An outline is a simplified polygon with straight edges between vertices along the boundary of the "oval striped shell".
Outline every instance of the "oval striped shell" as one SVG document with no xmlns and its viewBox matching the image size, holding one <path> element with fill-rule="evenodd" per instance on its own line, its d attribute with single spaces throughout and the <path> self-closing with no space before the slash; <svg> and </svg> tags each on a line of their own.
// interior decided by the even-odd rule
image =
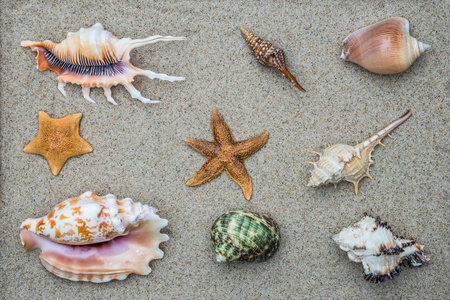
<svg viewBox="0 0 450 300">
<path fill-rule="evenodd" d="M 402 72 L 409 68 L 422 53 L 432 47 L 419 41 L 409 34 L 409 22 L 406 18 L 395 17 L 386 19 L 358 30 L 346 37 L 343 42 L 343 47 L 341 57 L 343 59 L 358 64 L 372 72 L 380 74 L 393 74 Z"/>
</svg>

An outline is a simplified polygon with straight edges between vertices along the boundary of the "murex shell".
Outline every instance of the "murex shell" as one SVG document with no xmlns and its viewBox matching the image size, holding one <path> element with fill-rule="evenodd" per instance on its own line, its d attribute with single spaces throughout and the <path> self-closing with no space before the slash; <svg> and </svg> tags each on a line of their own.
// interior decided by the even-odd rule
<svg viewBox="0 0 450 300">
<path fill-rule="evenodd" d="M 241 27 L 241 30 L 253 52 L 256 57 L 258 62 L 265 66 L 270 66 L 276 69 L 285 77 L 297 88 L 305 93 L 305 89 L 302 87 L 300 85 L 296 79 L 290 72 L 287 68 L 285 62 L 285 55 L 283 50 L 260 38 L 254 34 L 245 29 Z"/>
<path fill-rule="evenodd" d="M 21 45 L 38 52 L 37 59 L 38 69 L 42 71 L 49 69 L 58 74 L 58 88 L 65 97 L 66 95 L 64 87 L 67 82 L 82 86 L 82 92 L 85 99 L 95 103 L 89 96 L 90 87 L 102 87 L 107 98 L 112 104 L 117 104 L 112 97 L 110 87 L 121 84 L 126 88 L 133 98 L 137 98 L 144 103 L 156 103 L 160 101 L 152 101 L 144 97 L 131 83 L 136 75 L 143 75 L 152 79 L 157 78 L 162 80 L 175 81 L 184 80 L 184 77 L 175 77 L 156 73 L 149 70 L 143 70 L 133 66 L 130 61 L 130 51 L 135 48 L 160 41 L 184 40 L 184 37 L 161 36 L 157 35 L 142 39 L 133 40 L 129 38 L 118 39 L 109 32 L 104 30 L 102 24 L 98 23 L 89 28 L 82 28 L 77 32 L 69 32 L 66 39 L 58 44 L 47 40 L 42 42 L 22 41 Z"/>
<path fill-rule="evenodd" d="M 315 162 L 310 162 L 315 166 L 311 173 L 311 177 L 307 185 L 314 187 L 333 183 L 335 187 L 340 182 L 344 180 L 354 184 L 356 194 L 358 193 L 360 180 L 365 177 L 372 178 L 369 174 L 369 166 L 374 163 L 371 159 L 371 153 L 376 145 L 380 144 L 384 146 L 380 141 L 390 132 L 405 121 L 412 115 L 409 109 L 405 114 L 371 137 L 363 142 L 354 146 L 342 144 L 337 144 L 327 147 L 322 154 L 314 152 L 320 156 L 319 161 Z"/>
<path fill-rule="evenodd" d="M 234 261 L 258 261 L 265 260 L 273 256 L 279 247 L 280 239 L 280 235 L 278 227 L 274 220 L 265 215 L 250 212 L 240 211 L 231 211 L 220 216 L 215 222 L 211 230 L 211 238 L 214 244 L 217 262 Z"/>
<path fill-rule="evenodd" d="M 20 236 L 24 247 L 27 252 L 39 247 L 42 251 L 40 256 L 41 262 L 47 270 L 60 277 L 76 281 L 105 282 L 115 279 L 122 280 L 132 273 L 147 275 L 152 271 L 148 263 L 154 259 L 161 259 L 164 254 L 159 248 L 159 244 L 168 240 L 168 236 L 160 233 L 161 229 L 166 226 L 168 222 L 156 215 L 157 209 L 135 202 L 128 198 L 119 201 L 114 195 L 98 196 L 89 191 L 78 197 L 68 199 L 59 204 L 46 216 L 35 219 L 31 218 L 23 221 Z"/>
<path fill-rule="evenodd" d="M 409 22 L 406 18 L 395 17 L 389 18 L 379 22 L 360 29 L 351 34 L 343 40 L 342 59 L 358 64 L 372 72 L 380 74 L 393 74 L 402 72 L 409 68 L 419 56 L 432 47 L 417 40 L 409 34 Z"/>
<path fill-rule="evenodd" d="M 374 218 L 365 213 L 363 219 L 351 226 L 343 229 L 340 233 L 333 236 L 332 238 L 339 246 L 343 250 L 347 252 L 350 260 L 356 262 L 362 262 L 364 269 L 366 280 L 377 283 L 387 277 L 390 279 L 401 272 L 401 267 L 406 263 L 410 266 L 420 266 L 425 262 L 430 261 L 430 254 L 423 252 L 423 246 L 415 242 L 415 239 L 406 239 L 393 235 L 390 226 L 385 222 L 381 222 L 380 217 Z"/>
</svg>

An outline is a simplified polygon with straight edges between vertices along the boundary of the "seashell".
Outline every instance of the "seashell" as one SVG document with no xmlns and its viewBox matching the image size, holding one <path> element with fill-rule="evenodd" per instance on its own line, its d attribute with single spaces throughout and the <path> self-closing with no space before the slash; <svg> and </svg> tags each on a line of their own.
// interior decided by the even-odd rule
<svg viewBox="0 0 450 300">
<path fill-rule="evenodd" d="M 218 262 L 233 261 L 258 261 L 265 260 L 273 256 L 278 249 L 280 241 L 280 235 L 278 227 L 274 220 L 265 215 L 256 213 L 241 211 L 231 211 L 220 216 L 215 222 L 211 230 L 211 237 L 215 247 L 216 259 Z"/>
<path fill-rule="evenodd" d="M 269 42 L 263 40 L 257 36 L 243 28 L 241 30 L 245 37 L 248 43 L 252 49 L 256 57 L 258 62 L 265 66 L 270 66 L 276 69 L 284 76 L 296 87 L 300 90 L 306 92 L 299 84 L 294 76 L 290 73 L 285 64 L 285 56 L 283 50 L 279 48 L 275 47 Z"/>
<path fill-rule="evenodd" d="M 380 74 L 393 74 L 402 72 L 409 68 L 422 53 L 431 48 L 431 46 L 423 43 L 414 38 L 409 35 L 409 22 L 406 18 L 395 17 L 389 18 L 356 31 L 344 39 L 341 57 L 343 59 L 358 64 L 372 72 Z"/>
<path fill-rule="evenodd" d="M 334 184 L 335 188 L 339 182 L 345 180 L 354 184 L 356 194 L 358 193 L 360 180 L 365 177 L 372 178 L 369 174 L 369 166 L 374 163 L 371 159 L 371 154 L 375 146 L 379 144 L 384 146 L 381 142 L 382 139 L 398 126 L 407 120 L 412 115 L 409 109 L 405 114 L 371 137 L 363 142 L 352 147 L 344 144 L 337 144 L 326 148 L 322 154 L 313 152 L 321 157 L 318 162 L 311 162 L 314 166 L 311 177 L 307 185 L 313 187 L 329 184 Z"/>
<path fill-rule="evenodd" d="M 42 42 L 22 41 L 21 46 L 28 47 L 37 52 L 38 69 L 42 71 L 48 69 L 58 73 L 58 88 L 65 97 L 66 95 L 64 88 L 67 82 L 74 84 L 81 85 L 84 98 L 89 101 L 95 103 L 89 96 L 90 87 L 102 87 L 108 101 L 116 105 L 117 104 L 111 96 L 111 87 L 120 84 L 126 88 L 133 98 L 137 98 L 144 103 L 155 103 L 159 102 L 145 98 L 131 83 L 136 75 L 143 75 L 152 79 L 156 78 L 173 82 L 186 79 L 182 77 L 175 77 L 140 69 L 132 65 L 130 61 L 130 51 L 135 48 L 160 41 L 184 40 L 186 37 L 177 37 L 156 35 L 143 39 L 133 40 L 129 38 L 118 39 L 109 32 L 104 30 L 102 24 L 98 23 L 89 28 L 81 28 L 77 33 L 69 32 L 66 39 L 58 44 L 47 40 Z"/>
<path fill-rule="evenodd" d="M 366 280 L 376 283 L 382 281 L 387 277 L 390 279 L 401 272 L 401 267 L 406 263 L 410 266 L 420 266 L 425 262 L 430 261 L 430 254 L 423 251 L 423 246 L 415 242 L 415 239 L 406 239 L 393 235 L 390 227 L 386 222 L 382 223 L 380 217 L 374 218 L 365 213 L 363 219 L 351 226 L 343 229 L 340 233 L 333 236 L 332 238 L 339 246 L 343 250 L 347 252 L 350 260 L 356 262 L 362 262 L 364 269 Z"/>
<path fill-rule="evenodd" d="M 132 273 L 147 275 L 152 271 L 148 263 L 154 259 L 161 259 L 164 254 L 159 248 L 159 244 L 168 240 L 168 236 L 160 233 L 161 229 L 167 225 L 167 220 L 160 218 L 156 213 L 157 209 L 135 202 L 128 198 L 119 201 L 114 195 L 98 196 L 89 191 L 78 197 L 65 200 L 54 208 L 46 217 L 23 220 L 20 236 L 24 247 L 27 252 L 37 248 L 41 248 L 40 260 L 46 269 L 57 276 L 74 281 L 107 282 L 114 279 L 122 280 Z"/>
</svg>

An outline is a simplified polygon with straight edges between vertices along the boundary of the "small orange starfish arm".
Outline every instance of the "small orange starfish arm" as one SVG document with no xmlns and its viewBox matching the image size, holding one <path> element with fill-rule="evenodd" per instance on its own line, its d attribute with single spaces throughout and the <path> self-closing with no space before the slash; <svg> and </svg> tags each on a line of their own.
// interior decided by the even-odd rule
<svg viewBox="0 0 450 300">
<path fill-rule="evenodd" d="M 235 142 L 234 146 L 235 156 L 239 159 L 243 159 L 247 158 L 252 155 L 264 146 L 266 143 L 269 135 L 267 131 L 262 134 L 256 137 L 248 139 L 243 141 Z"/>
<path fill-rule="evenodd" d="M 225 122 L 223 118 L 218 111 L 214 108 L 212 112 L 212 127 L 214 139 L 217 144 L 222 145 L 233 143 L 234 140 L 231 132 L 228 126 Z"/>
<path fill-rule="evenodd" d="M 241 188 L 244 194 L 244 197 L 248 200 L 250 200 L 252 193 L 252 182 L 250 176 L 247 171 L 242 161 L 234 157 L 225 167 L 227 173 L 229 177 L 233 179 Z"/>
<path fill-rule="evenodd" d="M 185 139 L 185 142 L 203 155 L 209 158 L 215 157 L 218 155 L 219 151 L 217 146 L 215 143 L 207 141 L 196 139 Z"/>
<path fill-rule="evenodd" d="M 225 166 L 224 165 L 219 159 L 220 158 L 214 157 L 216 158 L 210 158 L 194 176 L 194 177 L 189 180 L 186 184 L 189 186 L 194 186 L 202 184 L 213 179 L 219 175 L 220 174 L 221 174 Z"/>
</svg>

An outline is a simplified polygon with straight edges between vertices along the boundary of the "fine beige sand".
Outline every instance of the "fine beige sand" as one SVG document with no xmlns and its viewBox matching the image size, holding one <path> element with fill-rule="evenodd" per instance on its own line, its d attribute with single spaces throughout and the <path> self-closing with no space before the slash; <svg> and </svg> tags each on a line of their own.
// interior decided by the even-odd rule
<svg viewBox="0 0 450 300">
<path fill-rule="evenodd" d="M 0 254 L 1 260 L 0 299 L 417 299 L 449 299 L 449 123 L 449 33 L 450 5 L 448 1 L 255 1 L 68 1 L 1 1 L 1 103 Z M 19 227 L 22 219 L 45 215 L 59 202 L 89 190 L 101 195 L 110 193 L 154 206 L 170 224 L 163 230 L 171 239 L 160 246 L 165 253 L 164 259 L 151 262 L 152 271 L 149 276 L 130 275 L 126 280 L 100 284 L 73 282 L 58 278 L 44 269 L 39 260 L 39 249 L 25 254 L 19 238 Z M 92 104 L 83 98 L 80 86 L 68 84 L 66 98 L 57 89 L 56 72 L 36 70 L 36 53 L 19 45 L 22 40 L 62 42 L 67 33 L 91 26 L 98 22 L 117 37 L 142 38 L 156 34 L 188 37 L 185 41 L 152 44 L 133 51 L 131 55 L 134 66 L 170 75 L 187 77 L 185 82 L 170 82 L 136 76 L 135 86 L 144 96 L 162 103 L 144 104 L 132 98 L 122 86 L 112 89 L 117 106 L 107 102 L 102 89 L 92 88 L 91 97 L 98 103 Z M 379 284 L 364 281 L 362 265 L 348 261 L 347 255 L 330 239 L 332 235 L 359 220 L 364 212 L 379 216 L 390 224 L 396 234 L 415 238 L 431 255 L 431 261 L 420 268 L 406 268 L 400 276 Z M 433 47 L 402 74 L 387 76 L 373 74 L 356 65 L 340 59 L 342 39 L 355 30 L 392 16 L 406 17 L 410 22 L 411 35 Z M 235 208 L 270 214 L 280 225 L 282 240 L 278 253 L 266 263 L 215 263 L 209 231 L 215 219 L 222 214 Z M 215 106 L 223 116 L 238 141 L 269 131 L 268 144 L 244 162 L 253 180 L 253 197 L 247 202 L 239 187 L 224 173 L 212 181 L 197 187 L 189 187 L 185 184 L 203 165 L 205 158 L 185 143 L 184 138 L 212 139 L 210 116 Z M 373 180 L 366 178 L 361 181 L 359 194 L 355 195 L 352 184 L 346 182 L 334 187 L 311 188 L 306 186 L 312 167 L 308 162 L 318 158 L 310 151 L 320 151 L 330 144 L 360 142 L 404 113 L 409 108 L 414 115 L 384 140 L 385 148 L 379 146 L 374 150 Z M 95 148 L 92 153 L 69 159 L 58 176 L 52 175 L 45 159 L 41 156 L 23 153 L 23 149 L 38 133 L 38 113 L 41 109 L 57 119 L 73 113 L 83 113 L 79 134 Z M 285 50 L 288 68 L 308 92 L 302 94 L 274 69 L 264 67 L 257 62 L 239 30 L 240 25 Z"/>
</svg>

